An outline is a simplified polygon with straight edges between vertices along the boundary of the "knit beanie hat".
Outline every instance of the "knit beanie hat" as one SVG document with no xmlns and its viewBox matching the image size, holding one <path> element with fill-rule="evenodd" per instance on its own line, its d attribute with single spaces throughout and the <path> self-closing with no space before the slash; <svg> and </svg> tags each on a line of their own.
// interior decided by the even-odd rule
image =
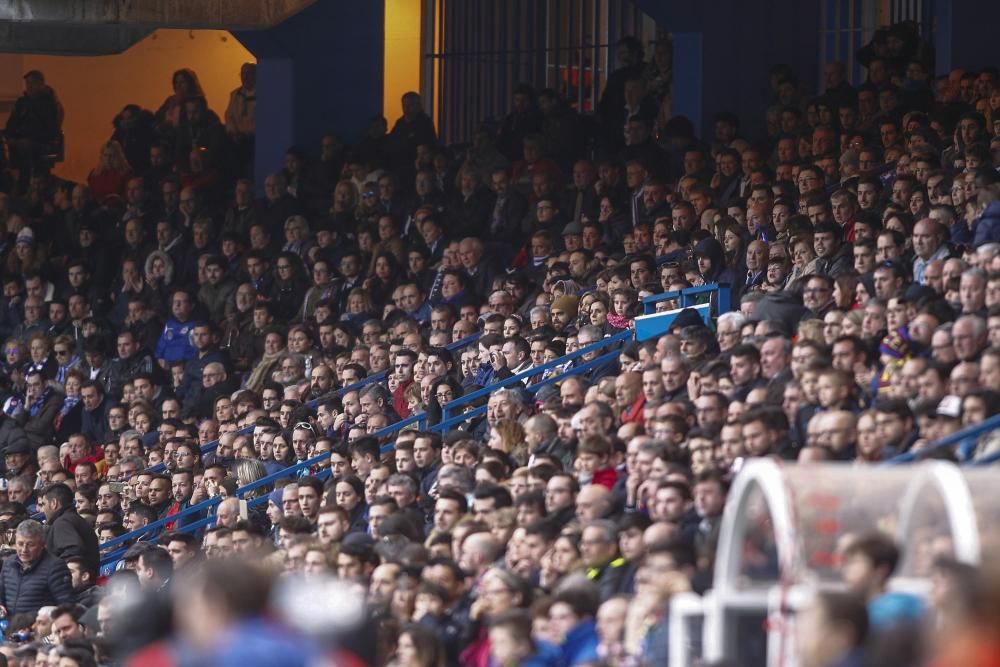
<svg viewBox="0 0 1000 667">
<path fill-rule="evenodd" d="M 578 312 L 578 306 L 579 300 L 576 296 L 568 295 L 563 295 L 553 300 L 550 310 L 560 310 L 570 314 L 572 316 L 576 316 Z"/>
</svg>

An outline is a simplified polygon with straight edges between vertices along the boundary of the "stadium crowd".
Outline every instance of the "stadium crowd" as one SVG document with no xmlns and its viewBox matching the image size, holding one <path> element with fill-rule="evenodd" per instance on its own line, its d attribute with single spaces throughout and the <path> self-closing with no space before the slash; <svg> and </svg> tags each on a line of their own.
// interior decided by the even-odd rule
<svg viewBox="0 0 1000 667">
<path fill-rule="evenodd" d="M 8 154 L 0 200 L 2 383 L 0 541 L 8 554 L 0 572 L 4 663 L 14 666 L 305 664 L 318 648 L 266 614 L 271 587 L 296 574 L 315 582 L 330 574 L 366 598 L 367 640 L 341 638 L 355 665 L 470 666 L 667 665 L 671 595 L 708 590 L 728 484 L 748 457 L 880 464 L 998 413 L 1000 378 L 1000 85 L 995 67 L 938 76 L 921 40 L 903 25 L 880 31 L 862 54 L 867 80 L 852 87 L 840 62 L 825 66 L 822 91 L 809 97 L 790 66 L 774 66 L 764 136 L 743 136 L 740 118 L 723 112 L 699 139 L 689 119 L 669 116 L 670 43 L 658 42 L 648 62 L 638 40 L 622 39 L 596 114 L 581 115 L 553 90 L 515 89 L 509 115 L 481 127 L 466 145 L 443 146 L 416 93 L 404 95 L 402 118 L 392 127 L 375 117 L 360 144 L 324 136 L 317 155 L 293 146 L 256 199 L 251 181 L 256 73 L 247 65 L 222 117 L 208 108 L 194 71 L 179 70 L 160 109 L 123 108 L 86 184 L 61 181 L 47 169 L 64 110 L 41 72 L 32 72 L 5 128 Z M 926 603 L 885 589 L 900 554 L 888 537 L 876 534 L 846 536 L 839 556 L 848 592 L 823 594 L 800 622 L 803 665 L 857 665 L 886 649 L 879 641 L 902 628 L 932 628 L 879 664 L 986 665 L 998 615 L 975 571 L 940 552 L 925 574 L 938 584 Z M 683 312 L 662 337 L 620 345 L 615 362 L 581 367 L 602 352 L 562 357 L 633 327 L 644 297 L 712 282 L 730 284 L 733 308 L 706 326 L 694 312 Z M 525 372 L 524 378 L 457 409 L 487 408 L 457 429 L 434 430 L 447 403 Z M 989 434 L 972 443 L 927 455 L 951 459 L 990 455 L 1000 444 Z M 236 489 L 298 464 L 288 477 L 244 495 L 268 500 L 260 509 L 242 503 Z M 102 569 L 105 543 L 163 520 L 167 522 L 126 541 L 121 559 Z M 385 436 L 398 421 L 422 413 L 426 420 Z M 170 519 L 210 498 L 221 503 Z"/>
</svg>

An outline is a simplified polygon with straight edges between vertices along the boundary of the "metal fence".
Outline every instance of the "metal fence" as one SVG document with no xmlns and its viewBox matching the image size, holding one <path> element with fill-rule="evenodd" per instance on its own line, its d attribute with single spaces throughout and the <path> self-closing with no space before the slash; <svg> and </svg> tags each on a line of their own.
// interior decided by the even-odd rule
<svg viewBox="0 0 1000 667">
<path fill-rule="evenodd" d="M 595 108 L 608 74 L 615 66 L 617 41 L 624 36 L 634 36 L 647 45 L 657 38 L 657 25 L 630 0 L 430 0 L 425 10 L 437 15 L 431 23 L 436 26 L 426 58 L 432 65 L 425 70 L 424 93 L 443 141 L 448 144 L 468 142 L 481 123 L 497 120 L 509 112 L 512 91 L 519 83 L 528 83 L 537 89 L 552 88 L 560 92 L 578 110 L 586 112 Z"/>
</svg>

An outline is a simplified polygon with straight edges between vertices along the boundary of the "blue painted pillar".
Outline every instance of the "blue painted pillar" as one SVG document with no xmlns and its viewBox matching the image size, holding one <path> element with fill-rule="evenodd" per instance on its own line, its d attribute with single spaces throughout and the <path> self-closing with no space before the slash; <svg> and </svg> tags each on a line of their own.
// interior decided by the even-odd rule
<svg viewBox="0 0 1000 667">
<path fill-rule="evenodd" d="M 673 34 L 673 57 L 674 69 L 672 107 L 672 113 L 676 116 L 684 116 L 691 120 L 694 125 L 696 135 L 702 136 L 704 64 L 703 51 L 703 34 L 699 32 L 680 32 Z"/>
<path fill-rule="evenodd" d="M 242 31 L 234 34 L 258 59 L 257 94 L 257 134 L 255 164 L 255 180 L 259 191 L 266 175 L 282 167 L 285 151 L 296 143 L 317 154 L 321 137 L 332 132 L 353 143 L 361 138 L 372 116 L 381 113 L 383 102 L 384 3 L 376 0 L 318 0 L 315 4 L 280 24 L 263 31 Z"/>
<path fill-rule="evenodd" d="M 729 111 L 739 115 L 743 135 L 756 140 L 764 135 L 765 113 L 771 94 L 768 84 L 769 68 L 778 63 L 789 63 L 800 76 L 802 94 L 807 95 L 816 89 L 819 16 L 819 0 L 702 0 L 698 2 L 667 2 L 663 0 L 632 0 L 635 4 L 657 22 L 659 28 L 672 33 L 674 37 L 674 113 L 686 115 L 693 122 L 703 138 L 712 138 L 711 119 L 720 112 Z"/>
<path fill-rule="evenodd" d="M 1000 23 L 1000 2 L 972 2 L 949 0 L 936 0 L 933 4 L 934 40 L 936 55 L 936 74 L 945 74 L 952 69 L 978 70 L 985 66 L 995 66 L 1000 60 L 1000 42 L 996 38 L 997 27 Z"/>
</svg>

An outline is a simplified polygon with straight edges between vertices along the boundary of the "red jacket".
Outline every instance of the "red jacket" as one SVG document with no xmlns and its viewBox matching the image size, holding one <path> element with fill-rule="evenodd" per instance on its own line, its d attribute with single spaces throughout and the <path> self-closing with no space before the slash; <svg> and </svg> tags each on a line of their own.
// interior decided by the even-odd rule
<svg viewBox="0 0 1000 667">
<path fill-rule="evenodd" d="M 604 486 L 610 490 L 612 490 L 617 480 L 618 474 L 614 467 L 609 467 L 602 469 L 593 472 L 592 483 Z"/>
<path fill-rule="evenodd" d="M 645 395 L 640 393 L 639 398 L 632 404 L 623 409 L 620 416 L 620 420 L 623 425 L 627 423 L 633 423 L 642 424 L 644 421 L 644 407 L 646 400 Z"/>
</svg>

